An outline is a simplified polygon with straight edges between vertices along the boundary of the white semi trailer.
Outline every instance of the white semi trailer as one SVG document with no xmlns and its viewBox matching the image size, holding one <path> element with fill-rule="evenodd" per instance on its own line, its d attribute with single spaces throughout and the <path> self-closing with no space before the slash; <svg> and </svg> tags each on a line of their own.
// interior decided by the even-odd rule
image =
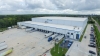
<svg viewBox="0 0 100 56">
<path fill-rule="evenodd" d="M 27 32 L 32 30 L 34 28 L 27 28 L 25 29 Z"/>
<path fill-rule="evenodd" d="M 7 48 L 7 44 L 5 42 L 1 42 L 3 43 L 0 43 L 0 51 Z"/>
<path fill-rule="evenodd" d="M 54 40 L 58 41 L 58 42 L 65 36 L 63 35 L 58 35 Z"/>
<path fill-rule="evenodd" d="M 47 38 L 53 34 L 52 32 L 45 34 L 45 38 Z"/>
<path fill-rule="evenodd" d="M 53 37 L 51 38 L 53 39 L 59 35 L 57 34 L 55 34 L 49 37 Z"/>
</svg>

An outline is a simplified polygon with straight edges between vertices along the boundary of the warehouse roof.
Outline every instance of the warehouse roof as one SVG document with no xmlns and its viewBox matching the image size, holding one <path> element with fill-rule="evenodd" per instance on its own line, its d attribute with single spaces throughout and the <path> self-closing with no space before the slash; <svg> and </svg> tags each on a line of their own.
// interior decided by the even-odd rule
<svg viewBox="0 0 100 56">
<path fill-rule="evenodd" d="M 38 17 L 36 18 L 47 19 L 52 19 L 63 20 L 67 20 L 80 21 L 84 21 L 88 18 L 84 17 Z"/>
<path fill-rule="evenodd" d="M 58 28 L 71 30 L 80 31 L 81 31 L 82 27 L 77 27 L 71 26 L 59 25 L 53 24 L 43 23 L 30 21 L 26 21 L 22 23 L 28 24 L 32 24 L 45 26 Z M 31 27 L 31 26 L 30 25 L 30 27 Z"/>
</svg>

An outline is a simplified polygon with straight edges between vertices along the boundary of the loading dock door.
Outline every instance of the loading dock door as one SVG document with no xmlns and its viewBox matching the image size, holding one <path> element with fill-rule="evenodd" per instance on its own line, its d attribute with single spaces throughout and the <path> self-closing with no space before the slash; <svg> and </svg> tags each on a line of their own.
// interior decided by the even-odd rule
<svg viewBox="0 0 100 56">
<path fill-rule="evenodd" d="M 76 34 L 76 39 L 79 39 L 79 34 Z"/>
</svg>

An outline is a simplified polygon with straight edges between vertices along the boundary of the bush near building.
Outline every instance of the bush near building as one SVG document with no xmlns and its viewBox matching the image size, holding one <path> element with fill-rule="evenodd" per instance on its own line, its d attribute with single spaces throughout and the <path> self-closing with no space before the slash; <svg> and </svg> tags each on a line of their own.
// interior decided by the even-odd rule
<svg viewBox="0 0 100 56">
<path fill-rule="evenodd" d="M 86 30 L 88 24 L 87 24 L 79 40 L 81 43 L 83 36 L 84 38 L 84 34 Z"/>
<path fill-rule="evenodd" d="M 95 22 L 93 21 L 88 21 L 88 24 L 95 24 Z"/>
<path fill-rule="evenodd" d="M 2 32 L 8 29 L 6 28 L 0 28 L 0 32 Z"/>
</svg>

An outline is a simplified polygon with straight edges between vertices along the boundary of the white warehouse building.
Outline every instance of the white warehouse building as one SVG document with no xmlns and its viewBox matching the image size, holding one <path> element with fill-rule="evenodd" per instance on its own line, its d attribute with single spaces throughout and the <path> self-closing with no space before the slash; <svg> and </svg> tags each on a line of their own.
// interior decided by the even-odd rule
<svg viewBox="0 0 100 56">
<path fill-rule="evenodd" d="M 32 18 L 32 21 L 19 22 L 17 23 L 19 27 L 20 26 L 30 27 L 39 30 L 37 29 L 42 29 L 42 30 L 56 33 L 64 34 L 66 38 L 76 39 L 79 40 L 82 33 L 84 29 L 87 24 L 88 18 L 84 17 L 85 18 L 79 17 L 39 17 L 35 18 Z"/>
</svg>

